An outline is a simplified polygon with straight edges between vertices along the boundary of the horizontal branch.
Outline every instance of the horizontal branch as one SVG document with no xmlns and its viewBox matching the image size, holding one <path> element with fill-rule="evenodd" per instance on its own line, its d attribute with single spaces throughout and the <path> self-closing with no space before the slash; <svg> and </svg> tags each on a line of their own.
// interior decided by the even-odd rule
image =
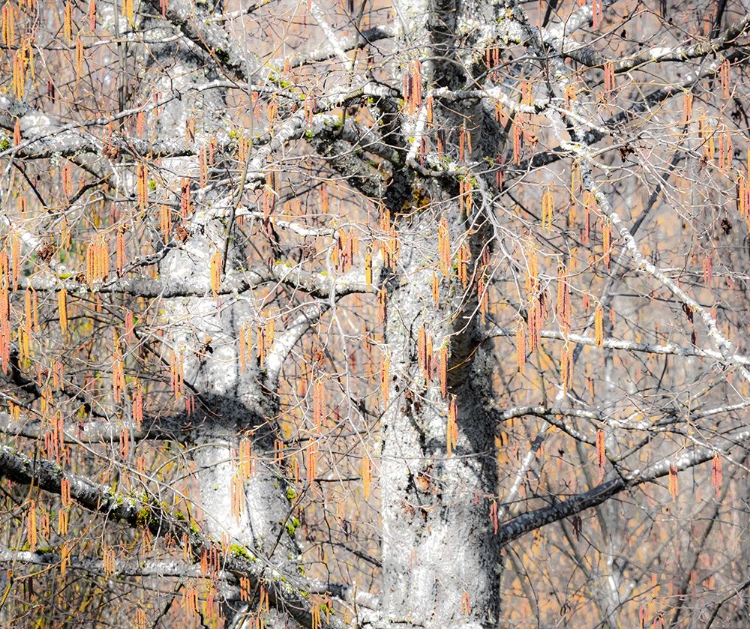
<svg viewBox="0 0 750 629">
<path fill-rule="evenodd" d="M 750 365 L 750 357 L 737 354 L 733 355 L 730 360 L 725 358 L 719 351 L 694 347 L 684 347 L 669 343 L 664 345 L 650 344 L 610 338 L 602 340 L 602 348 L 648 353 L 662 355 L 674 355 L 678 356 L 708 358 L 726 364 L 735 364 Z M 550 330 L 542 330 L 539 335 L 543 338 L 552 339 L 590 346 L 597 346 L 596 339 L 576 334 L 564 334 L 560 331 Z M 495 325 L 490 336 L 505 337 L 515 337 L 516 332 Z"/>
<path fill-rule="evenodd" d="M 145 577 L 149 576 L 164 577 L 190 577 L 197 578 L 202 577 L 199 566 L 172 559 L 145 562 L 133 560 L 115 561 L 114 575 L 131 577 L 136 576 Z M 61 564 L 62 558 L 57 549 L 40 549 L 34 552 L 30 551 L 19 551 L 6 548 L 0 548 L 0 564 L 21 564 L 37 566 L 53 566 Z M 99 559 L 91 559 L 74 556 L 67 558 L 69 569 L 77 569 L 102 575 L 108 574 L 104 568 L 104 561 Z"/>
<path fill-rule="evenodd" d="M 681 62 L 689 59 L 702 58 L 719 52 L 737 44 L 737 39 L 746 33 L 750 24 L 750 14 L 746 14 L 740 21 L 727 27 L 724 32 L 715 38 L 707 41 L 703 41 L 693 45 L 683 45 L 672 47 L 659 47 L 644 50 L 634 55 L 613 62 L 615 73 L 622 73 L 643 65 L 654 62 L 675 61 Z"/>
<path fill-rule="evenodd" d="M 190 421 L 186 416 L 173 418 L 163 417 L 144 419 L 140 430 L 132 420 L 108 421 L 100 417 L 82 422 L 77 422 L 64 428 L 63 442 L 70 444 L 118 443 L 125 433 L 129 441 L 154 440 L 176 440 L 181 436 L 185 436 Z M 10 413 L 0 413 L 0 433 L 31 439 L 40 439 L 52 430 L 50 423 L 38 418 L 21 417 L 16 419 Z"/>
<path fill-rule="evenodd" d="M 306 590 L 312 593 L 323 594 L 329 594 L 347 603 L 363 607 L 372 610 L 377 610 L 380 604 L 380 601 L 378 596 L 368 592 L 358 590 L 355 586 L 336 583 L 325 582 L 318 580 L 311 580 L 306 586 Z"/>
<path fill-rule="evenodd" d="M 137 278 L 119 278 L 90 284 L 74 279 L 54 277 L 45 274 L 19 278 L 18 290 L 32 289 L 38 292 L 66 290 L 69 294 L 83 296 L 87 294 L 121 294 L 149 298 L 205 297 L 213 294 L 211 286 L 201 278 L 184 280 Z M 312 273 L 285 263 L 278 263 L 268 267 L 261 267 L 230 275 L 223 280 L 218 291 L 219 295 L 240 294 L 271 282 L 279 282 L 318 298 L 329 298 L 332 291 L 338 296 L 354 293 L 375 292 L 375 287 L 366 283 L 363 272 L 358 270 L 334 278 L 320 273 Z"/>
<path fill-rule="evenodd" d="M 565 409 L 538 405 L 534 406 L 523 406 L 510 408 L 498 413 L 494 418 L 497 421 L 502 422 L 519 417 L 534 416 L 539 417 L 545 420 L 578 441 L 591 445 L 595 445 L 595 439 L 588 437 L 578 430 L 562 422 L 558 417 L 570 417 L 580 419 L 586 419 L 594 421 L 604 421 L 601 413 L 594 411 L 590 411 L 579 409 Z"/>
<path fill-rule="evenodd" d="M 213 578 L 202 573 L 200 567 L 174 558 L 149 561 L 141 561 L 129 559 L 115 561 L 113 566 L 106 570 L 103 559 L 93 559 L 76 556 L 67 556 L 68 570 L 79 570 L 108 577 L 136 577 Z M 371 593 L 359 590 L 351 585 L 322 581 L 318 579 L 311 579 L 304 582 L 304 591 L 324 595 L 328 594 L 350 604 L 355 603 L 359 606 L 374 610 L 379 607 L 379 598 Z M 35 551 L 13 550 L 6 547 L 0 547 L 0 566 L 12 566 L 16 569 L 19 564 L 31 566 L 53 567 L 61 564 L 63 558 L 58 548 L 40 548 Z M 232 582 L 236 582 L 235 577 L 222 570 L 218 577 L 225 580 L 228 575 Z"/>
<path fill-rule="evenodd" d="M 746 33 L 750 24 L 750 14 L 747 14 L 738 22 L 727 27 L 724 32 L 713 39 L 690 45 L 664 46 L 644 49 L 635 54 L 618 59 L 612 59 L 589 47 L 581 44 L 568 36 L 563 36 L 561 31 L 555 27 L 541 34 L 542 40 L 560 54 L 588 67 L 602 66 L 611 62 L 615 73 L 625 73 L 648 64 L 673 61 L 683 62 L 689 59 L 703 58 L 720 52 L 737 44 L 737 39 Z M 588 11 L 592 10 L 587 6 Z"/>
</svg>

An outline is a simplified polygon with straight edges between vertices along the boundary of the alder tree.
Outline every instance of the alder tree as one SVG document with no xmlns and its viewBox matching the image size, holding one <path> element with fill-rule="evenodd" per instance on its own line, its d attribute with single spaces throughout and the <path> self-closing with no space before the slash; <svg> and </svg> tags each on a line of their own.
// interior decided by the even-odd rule
<svg viewBox="0 0 750 629">
<path fill-rule="evenodd" d="M 750 8 L 738 0 L 692 1 L 347 0 L 7 0 L 2 4 L 0 126 L 0 624 L 21 627 L 304 627 L 311 628 L 670 627 L 710 629 L 748 626 L 750 382 L 748 295 L 750 244 Z"/>
</svg>

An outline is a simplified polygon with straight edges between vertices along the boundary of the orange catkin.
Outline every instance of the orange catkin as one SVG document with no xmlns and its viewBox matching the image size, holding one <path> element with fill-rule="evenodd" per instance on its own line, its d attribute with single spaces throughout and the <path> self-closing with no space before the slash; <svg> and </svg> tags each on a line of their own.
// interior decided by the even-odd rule
<svg viewBox="0 0 750 629">
<path fill-rule="evenodd" d="M 597 431 L 596 438 L 597 463 L 599 470 L 603 471 L 606 460 L 605 434 L 604 430 L 600 429 Z"/>
<path fill-rule="evenodd" d="M 522 372 L 526 362 L 526 326 L 524 320 L 519 318 L 516 324 L 516 337 L 517 363 L 518 371 Z"/>
<path fill-rule="evenodd" d="M 721 491 L 722 481 L 722 460 L 720 455 L 717 452 L 712 459 L 712 486 L 714 487 L 717 497 L 719 497 Z"/>
<path fill-rule="evenodd" d="M 446 453 L 448 458 L 451 458 L 453 450 L 457 444 L 459 435 L 458 431 L 456 398 L 453 395 L 449 403 L 448 418 L 446 429 Z"/>
<path fill-rule="evenodd" d="M 678 481 L 678 471 L 676 467 L 672 464 L 669 469 L 669 491 L 672 498 L 675 502 L 679 492 Z"/>
<path fill-rule="evenodd" d="M 60 324 L 61 330 L 64 335 L 67 335 L 68 329 L 67 300 L 67 290 L 63 287 L 58 293 L 58 308 Z"/>
<path fill-rule="evenodd" d="M 603 348 L 603 309 L 601 305 L 598 305 L 595 311 L 594 316 L 595 338 L 596 347 Z"/>
</svg>

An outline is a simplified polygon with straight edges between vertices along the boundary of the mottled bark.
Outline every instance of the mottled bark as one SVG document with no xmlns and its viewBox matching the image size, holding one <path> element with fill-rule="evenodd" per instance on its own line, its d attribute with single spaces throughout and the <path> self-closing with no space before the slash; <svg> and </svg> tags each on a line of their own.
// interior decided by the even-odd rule
<svg viewBox="0 0 750 629">
<path fill-rule="evenodd" d="M 402 244 L 401 257 L 389 282 L 386 339 L 390 361 L 389 403 L 382 417 L 383 569 L 382 611 L 384 626 L 423 627 L 495 627 L 499 608 L 500 547 L 489 512 L 497 485 L 494 426 L 487 407 L 492 397 L 492 370 L 482 343 L 486 336 L 479 313 L 477 296 L 482 252 L 489 253 L 492 232 L 482 206 L 459 203 L 459 182 L 465 178 L 473 187 L 492 185 L 467 170 L 455 177 L 422 178 L 417 164 L 412 164 L 417 171 L 408 194 L 390 195 L 393 223 Z M 478 19 L 490 18 L 493 9 L 448 1 L 428 4 L 416 2 L 395 3 L 402 21 L 404 48 L 426 46 L 429 51 L 421 58 L 425 89 L 447 88 L 460 89 L 468 83 L 474 58 L 453 48 L 458 38 L 481 38 L 483 31 L 474 29 Z M 441 136 L 449 160 L 471 160 L 473 154 L 496 156 L 503 146 L 501 129 L 486 119 L 478 100 L 465 102 L 460 113 L 435 99 L 433 133 Z M 419 116 L 404 116 L 402 134 L 416 144 L 422 140 Z M 451 268 L 440 271 L 439 232 L 447 229 L 451 246 Z M 433 346 L 432 365 L 426 374 L 418 345 L 421 327 Z M 443 394 L 434 364 L 442 347 L 447 357 L 447 391 Z M 461 263 L 456 261 L 460 247 L 470 251 L 469 278 L 459 279 Z M 449 446 L 449 418 L 451 404 L 456 405 L 458 440 Z M 435 273 L 439 284 L 438 298 L 432 293 Z"/>
<path fill-rule="evenodd" d="M 447 626 L 486 627 L 495 625 L 498 605 L 499 548 L 490 517 L 490 499 L 497 484 L 493 425 L 484 407 L 491 375 L 474 320 L 465 318 L 472 312 L 472 299 L 455 313 L 464 291 L 458 282 L 441 279 L 442 308 L 435 305 L 431 293 L 436 224 L 434 216 L 424 215 L 397 219 L 403 239 L 414 244 L 405 251 L 400 263 L 408 280 L 405 286 L 390 290 L 386 338 L 390 351 L 391 367 L 390 400 L 382 419 L 383 446 L 381 471 L 383 534 L 383 619 L 395 626 L 443 627 Z M 415 360 L 419 331 L 423 325 L 436 351 L 445 344 L 450 350 L 448 397 L 442 397 L 439 380 L 426 380 Z M 446 438 L 450 400 L 456 399 L 458 440 L 448 458 Z M 454 219 L 460 225 L 459 215 L 454 206 Z"/>
<path fill-rule="evenodd" d="M 230 539 L 249 548 L 274 570 L 267 576 L 296 575 L 300 550 L 285 526 L 291 513 L 283 471 L 274 461 L 274 446 L 278 403 L 274 391 L 267 388 L 267 374 L 263 366 L 251 360 L 243 371 L 239 358 L 240 329 L 244 325 L 255 325 L 259 321 L 248 300 L 238 300 L 229 295 L 230 305 L 221 306 L 222 297 L 212 292 L 212 258 L 221 255 L 222 277 L 231 285 L 245 271 L 245 261 L 232 234 L 234 214 L 242 196 L 243 175 L 237 172 L 234 186 L 218 188 L 193 209 L 186 226 L 189 236 L 182 245 L 169 249 L 159 265 L 159 274 L 173 284 L 193 287 L 185 297 L 174 296 L 164 301 L 164 319 L 169 328 L 168 346 L 171 351 L 164 358 L 182 364 L 186 387 L 184 397 L 194 396 L 194 411 L 189 419 L 192 425 L 186 440 L 195 466 L 195 476 L 200 493 L 196 501 L 200 508 L 205 532 L 214 540 Z M 225 110 L 224 91 L 216 89 L 168 103 L 153 122 L 162 138 L 183 134 L 188 119 L 196 117 L 205 121 L 201 133 L 225 135 L 223 118 L 215 113 Z M 202 59 L 192 53 L 178 52 L 171 45 L 151 50 L 156 64 L 170 62 L 175 76 L 156 75 L 157 86 L 166 91 L 209 80 Z M 164 160 L 164 169 L 176 175 L 167 185 L 179 191 L 183 177 L 200 178 L 196 161 L 177 157 Z M 250 439 L 256 463 L 252 477 L 244 480 L 238 469 L 238 452 L 241 439 Z M 248 604 L 227 600 L 223 610 L 231 627 L 242 619 L 234 614 L 247 608 Z M 193 22 L 187 13 L 179 27 L 189 30 Z M 283 614 L 273 615 L 272 625 L 285 623 Z M 171 10 L 181 17 L 183 8 L 176 2 Z M 244 506 L 237 491 L 244 484 Z M 234 68 L 240 73 L 247 65 Z"/>
</svg>

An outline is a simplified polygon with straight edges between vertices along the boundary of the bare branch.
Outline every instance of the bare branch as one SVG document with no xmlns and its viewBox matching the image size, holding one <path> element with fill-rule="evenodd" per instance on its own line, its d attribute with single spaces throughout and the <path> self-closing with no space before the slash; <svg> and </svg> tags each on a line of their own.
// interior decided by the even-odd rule
<svg viewBox="0 0 750 629">
<path fill-rule="evenodd" d="M 722 437 L 723 446 L 694 448 L 654 464 L 642 470 L 637 470 L 606 482 L 584 493 L 576 495 L 553 505 L 526 513 L 500 526 L 498 534 L 503 543 L 507 543 L 543 526 L 566 518 L 603 503 L 620 492 L 648 482 L 652 482 L 669 474 L 671 469 L 683 471 L 711 460 L 717 452 L 725 452 L 733 445 L 745 443 L 750 437 L 750 429 L 745 429 Z"/>
<path fill-rule="evenodd" d="M 209 284 L 199 279 L 176 281 L 169 279 L 121 278 L 88 284 L 77 280 L 63 279 L 40 275 L 19 278 L 18 290 L 51 291 L 67 290 L 69 294 L 77 295 L 96 294 L 121 294 L 152 298 L 204 297 L 211 294 L 211 288 Z M 331 278 L 323 274 L 304 271 L 301 267 L 279 263 L 268 267 L 260 267 L 247 271 L 230 275 L 224 279 L 217 294 L 224 295 L 243 293 L 270 282 L 279 282 L 306 293 L 314 297 L 324 298 L 330 296 L 331 286 L 338 296 L 358 292 L 373 292 L 373 287 L 366 284 L 361 273 L 352 273 L 348 275 Z"/>
<path fill-rule="evenodd" d="M 376 26 L 359 32 L 355 35 L 339 38 L 339 48 L 345 52 L 364 47 L 374 42 L 394 37 L 396 26 L 392 23 L 381 26 Z M 327 60 L 338 54 L 331 45 L 326 45 L 315 51 L 294 54 L 284 59 L 276 59 L 273 64 L 276 68 L 290 67 L 295 68 Z"/>
<path fill-rule="evenodd" d="M 183 577 L 202 578 L 200 568 L 193 564 L 187 564 L 178 560 L 171 559 L 145 562 L 132 560 L 117 561 L 114 572 L 114 576 L 125 577 Z M 16 566 L 20 564 L 49 567 L 61 564 L 62 557 L 59 553 L 52 549 L 32 551 L 18 551 L 0 547 L 0 564 Z M 69 562 L 68 568 L 109 576 L 105 571 L 104 562 L 98 559 L 88 559 L 76 556 L 70 556 L 65 560 Z"/>
<path fill-rule="evenodd" d="M 632 352 L 640 352 L 661 355 L 692 356 L 711 359 L 724 364 L 733 364 L 750 365 L 750 357 L 736 354 L 732 356 L 731 360 L 724 357 L 719 351 L 694 347 L 684 347 L 671 344 L 661 345 L 616 339 L 606 338 L 602 340 L 602 347 L 608 349 L 615 349 Z M 571 333 L 566 335 L 556 330 L 542 330 L 539 335 L 543 338 L 572 342 L 578 344 L 590 346 L 596 346 L 596 339 L 589 337 Z M 515 332 L 495 326 L 492 332 L 492 336 L 515 337 Z"/>
<path fill-rule="evenodd" d="M 196 4 L 187 0 L 174 0 L 167 5 L 166 14 L 167 21 L 174 25 L 192 42 L 211 57 L 219 68 L 230 77 L 249 81 L 263 73 L 263 65 L 247 47 L 240 46 L 221 25 L 214 22 L 206 4 Z M 156 14 L 161 14 L 162 9 L 158 0 L 147 1 Z"/>
</svg>

